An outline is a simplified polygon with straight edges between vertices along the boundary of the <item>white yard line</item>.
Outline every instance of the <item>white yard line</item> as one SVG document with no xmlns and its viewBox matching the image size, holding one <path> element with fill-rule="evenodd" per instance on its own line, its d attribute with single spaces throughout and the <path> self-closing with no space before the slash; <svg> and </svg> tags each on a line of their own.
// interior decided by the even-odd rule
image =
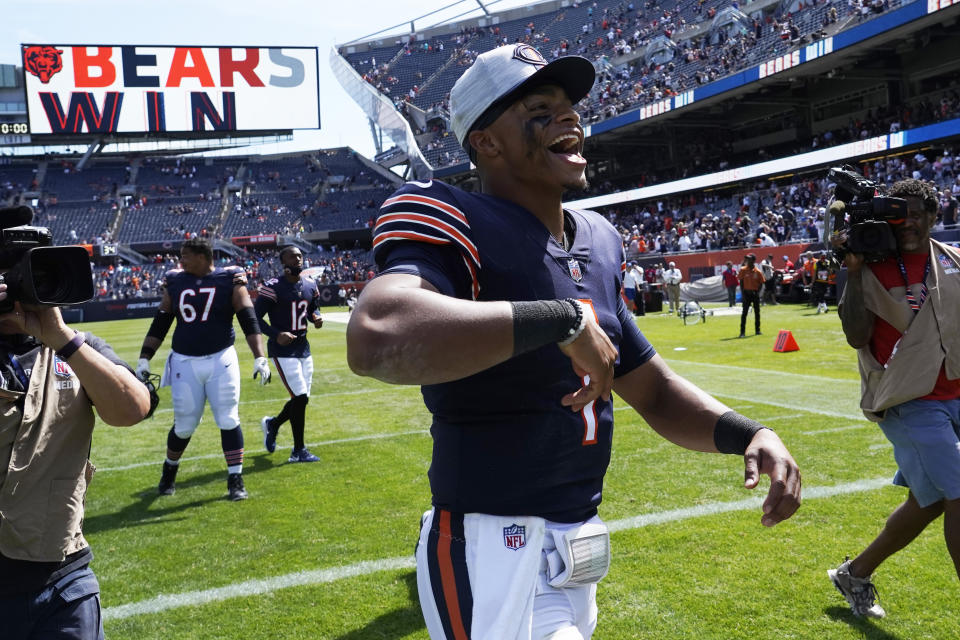
<svg viewBox="0 0 960 640">
<path fill-rule="evenodd" d="M 713 395 L 745 402 L 749 402 L 855 421 L 866 420 L 859 409 L 860 391 L 860 380 L 841 380 L 820 376 L 788 373 L 737 366 L 667 359 L 672 369 L 709 393 Z"/>
<path fill-rule="evenodd" d="M 311 393 L 310 398 L 318 398 L 349 395 L 358 395 L 374 393 L 382 393 L 384 389 L 359 389 L 361 390 L 343 391 L 324 393 Z M 284 402 L 289 399 L 289 396 L 278 396 L 274 397 L 255 400 L 243 400 L 239 401 L 238 405 L 247 405 Z M 173 412 L 173 408 L 169 407 L 155 410 L 154 415 Z"/>
<path fill-rule="evenodd" d="M 174 594 L 164 594 L 151 599 L 103 609 L 105 619 L 116 620 L 183 607 L 221 601 L 232 598 L 263 594 L 290 587 L 323 584 L 346 578 L 364 575 L 381 571 L 415 568 L 415 560 L 412 555 L 389 559 L 361 562 L 346 566 L 304 571 L 268 578 L 250 580 L 218 588 Z"/>
<path fill-rule="evenodd" d="M 321 584 L 383 571 L 415 568 L 415 561 L 412 554 L 398 557 L 371 561 L 364 561 L 340 567 L 302 571 L 269 578 L 255 579 L 216 588 L 173 594 L 163 594 L 146 600 L 104 608 L 103 613 L 104 618 L 111 621 L 184 607 L 267 593 L 290 587 Z M 749 499 L 727 502 L 716 502 L 690 507 L 645 514 L 608 522 L 608 526 L 612 532 L 636 529 L 652 525 L 679 521 L 721 513 L 759 509 L 763 497 L 759 495 Z M 875 478 L 826 487 L 809 487 L 804 489 L 804 499 L 825 498 L 854 493 L 875 490 L 890 483 L 888 478 Z"/>
<path fill-rule="evenodd" d="M 394 433 L 377 434 L 329 440 L 305 444 L 309 447 L 316 447 L 325 446 L 343 443 L 364 441 L 396 437 L 415 434 L 428 434 L 429 430 L 425 429 L 421 429 Z M 148 466 L 154 466 L 160 463 L 156 460 L 137 463 L 112 467 L 98 467 L 97 472 L 119 471 L 133 469 Z M 187 461 L 209 459 L 223 459 L 223 453 L 216 453 L 181 458 L 181 461 Z"/>
</svg>

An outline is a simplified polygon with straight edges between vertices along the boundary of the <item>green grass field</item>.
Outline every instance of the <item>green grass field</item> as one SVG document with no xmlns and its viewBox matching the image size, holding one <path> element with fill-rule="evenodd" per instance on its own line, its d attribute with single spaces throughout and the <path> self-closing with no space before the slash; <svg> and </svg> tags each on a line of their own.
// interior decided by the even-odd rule
<svg viewBox="0 0 960 640">
<path fill-rule="evenodd" d="M 761 527 L 759 506 L 743 502 L 766 491 L 765 480 L 755 495 L 743 489 L 740 458 L 688 452 L 663 441 L 631 410 L 618 401 L 613 456 L 600 513 L 613 529 L 613 567 L 599 588 L 600 619 L 594 638 L 705 639 L 762 638 L 907 640 L 958 637 L 958 580 L 944 545 L 940 520 L 874 576 L 889 618 L 877 622 L 855 619 L 824 573 L 869 542 L 905 494 L 887 483 L 895 470 L 892 451 L 879 429 L 861 417 L 855 354 L 845 343 L 836 314 L 817 315 L 809 308 L 783 305 L 763 310 L 763 336 L 737 340 L 738 316 L 714 316 L 692 327 L 664 314 L 639 318 L 641 328 L 675 370 L 741 412 L 778 430 L 803 470 L 805 502 L 794 518 L 771 529 Z M 168 389 L 161 390 L 161 407 L 149 421 L 125 430 L 98 425 L 91 458 L 98 469 L 88 495 L 84 529 L 97 557 L 93 565 L 101 584 L 108 638 L 338 639 L 427 638 L 417 602 L 412 553 L 420 514 L 428 507 L 429 421 L 417 388 L 392 386 L 352 375 L 345 362 L 344 325 L 330 321 L 310 334 L 316 368 L 307 423 L 307 441 L 322 463 L 310 465 L 286 464 L 291 435 L 285 425 L 275 454 L 263 450 L 259 419 L 280 409 L 286 392 L 278 380 L 263 388 L 251 379 L 252 358 L 241 339 L 238 349 L 244 381 L 240 412 L 246 435 L 245 481 L 251 499 L 236 504 L 226 500 L 226 473 L 217 430 L 208 411 L 184 456 L 175 496 L 158 498 L 156 488 L 172 416 Z M 83 325 L 110 342 L 121 356 L 134 364 L 149 319 Z M 772 352 L 778 328 L 792 330 L 801 350 L 790 353 Z M 153 360 L 159 370 L 170 339 Z"/>
</svg>

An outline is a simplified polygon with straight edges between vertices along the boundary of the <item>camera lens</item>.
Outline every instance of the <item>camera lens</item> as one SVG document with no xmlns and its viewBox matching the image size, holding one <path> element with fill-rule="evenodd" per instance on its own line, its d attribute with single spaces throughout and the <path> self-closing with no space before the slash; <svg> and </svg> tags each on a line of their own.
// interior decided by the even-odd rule
<svg viewBox="0 0 960 640">
<path fill-rule="evenodd" d="M 48 305 L 72 304 L 87 301 L 93 297 L 92 279 L 88 253 L 81 247 L 43 247 L 30 250 L 29 263 L 28 286 L 31 302 Z"/>
</svg>

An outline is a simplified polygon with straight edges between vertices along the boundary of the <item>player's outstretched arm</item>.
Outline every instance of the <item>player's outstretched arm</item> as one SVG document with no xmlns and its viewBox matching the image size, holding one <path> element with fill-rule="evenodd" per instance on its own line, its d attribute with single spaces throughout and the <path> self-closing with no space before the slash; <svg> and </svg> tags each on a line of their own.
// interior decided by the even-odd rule
<svg viewBox="0 0 960 640">
<path fill-rule="evenodd" d="M 427 281 L 414 275 L 402 274 L 385 274 L 374 279 L 365 286 L 350 317 L 347 329 L 347 356 L 349 365 L 355 373 L 393 383 L 406 384 L 434 384 L 460 379 L 484 370 L 510 358 L 513 350 L 513 325 L 511 305 L 507 302 L 477 302 L 459 299 L 441 294 Z"/>
<path fill-rule="evenodd" d="M 548 327 L 554 324 L 551 313 L 575 308 L 572 302 L 557 301 L 514 303 L 504 301 L 480 302 L 458 299 L 441 294 L 428 282 L 416 276 L 404 274 L 384 274 L 366 285 L 348 324 L 347 335 L 348 363 L 355 373 L 394 383 L 407 384 L 434 384 L 460 379 L 487 369 L 529 349 L 561 340 L 557 336 L 541 340 L 537 328 L 531 331 L 529 327 Z M 577 375 L 590 375 L 591 382 L 560 401 L 576 410 L 600 396 L 609 397 L 616 350 L 590 315 L 571 344 L 561 347 L 571 360 Z M 558 320 L 563 334 L 568 321 Z"/>
<path fill-rule="evenodd" d="M 647 362 L 614 381 L 614 391 L 636 410 L 652 428 L 665 438 L 688 449 L 706 452 L 720 452 L 717 437 L 726 446 L 730 441 L 731 431 L 739 428 L 738 422 L 757 424 L 740 416 L 711 396 L 671 370 L 660 356 L 656 355 Z M 801 493 L 801 478 L 798 466 L 777 435 L 769 429 L 760 429 L 751 435 L 747 432 L 737 453 L 743 452 L 745 468 L 745 487 L 751 489 L 757 486 L 760 475 L 769 475 L 771 483 L 763 508 L 762 524 L 771 526 L 791 516 L 799 508 Z M 734 427 L 726 426 L 734 419 Z"/>
</svg>

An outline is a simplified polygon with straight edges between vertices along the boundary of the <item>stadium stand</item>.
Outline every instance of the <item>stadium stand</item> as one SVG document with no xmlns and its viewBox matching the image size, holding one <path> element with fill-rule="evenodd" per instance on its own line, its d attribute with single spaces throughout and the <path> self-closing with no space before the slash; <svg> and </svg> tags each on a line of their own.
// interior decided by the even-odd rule
<svg viewBox="0 0 960 640">
<path fill-rule="evenodd" d="M 8 164 L 0 165 L 0 203 L 8 203 L 25 191 L 29 191 L 38 187 L 37 177 L 38 167 L 34 162 L 24 164 Z"/>
<path fill-rule="evenodd" d="M 741 5 L 737 0 L 683 0 L 678 3 L 599 0 L 555 9 L 483 27 L 474 27 L 420 41 L 414 35 L 396 40 L 394 46 L 383 46 L 365 53 L 340 53 L 363 78 L 392 99 L 401 113 L 407 113 L 406 102 L 430 113 L 444 114 L 453 83 L 478 54 L 503 44 L 526 42 L 540 49 L 548 60 L 573 53 L 593 60 L 601 73 L 592 95 L 579 106 L 585 123 L 597 123 L 731 75 L 743 69 L 868 20 L 906 3 L 901 0 L 825 0 L 792 0 Z M 447 133 L 448 126 L 432 126 L 426 130 L 416 129 L 422 135 L 421 150 L 434 168 L 465 164 L 468 160 L 462 149 Z"/>
<path fill-rule="evenodd" d="M 340 55 L 414 123 L 420 147 L 431 166 L 450 170 L 440 174 L 471 189 L 465 154 L 448 128 L 449 88 L 478 54 L 504 43 L 530 42 L 550 59 L 575 53 L 594 59 L 599 81 L 580 109 L 584 123 L 596 127 L 588 142 L 590 195 L 602 196 L 740 168 L 860 141 L 879 139 L 944 122 L 955 128 L 960 118 L 960 77 L 947 23 L 883 49 L 865 47 L 852 59 L 774 82 L 754 82 L 738 95 L 700 102 L 677 118 L 611 120 L 695 88 L 699 88 L 874 19 L 919 0 L 754 0 L 683 0 L 670 4 L 653 1 L 600 0 L 563 7 L 556 1 L 483 26 L 465 23 L 369 44 L 356 44 Z M 0 198 L 11 204 L 27 191 L 38 212 L 35 223 L 50 226 L 57 243 L 152 245 L 142 265 L 115 260 L 94 272 L 98 298 L 155 296 L 158 277 L 172 265 L 179 240 L 196 235 L 224 241 L 262 236 L 272 243 L 302 241 L 307 263 L 325 266 L 324 283 L 364 281 L 376 271 L 366 250 L 346 247 L 367 246 L 380 204 L 401 180 L 345 147 L 284 156 L 208 158 L 187 155 L 94 157 L 77 171 L 78 158 L 14 160 L 0 166 Z M 595 206 L 619 229 L 630 258 L 699 251 L 817 242 L 831 191 L 824 164 L 721 183 L 708 189 L 676 190 L 633 201 Z M 850 156 L 860 172 L 885 183 L 911 175 L 937 184 L 944 214 L 938 228 L 957 231 L 956 202 L 960 189 L 954 168 L 955 131 L 931 143 Z M 279 274 L 275 249 L 240 248 L 229 259 L 245 266 L 252 282 Z M 930 45 L 945 63 L 913 70 L 909 51 Z M 346 239 L 333 242 L 319 239 L 343 232 Z M 308 251 L 311 240 L 328 246 Z"/>
<path fill-rule="evenodd" d="M 219 218 L 222 204 L 219 199 L 213 201 L 199 200 L 195 198 L 160 198 L 158 202 L 144 205 L 136 203 L 125 210 L 117 235 L 117 241 L 130 243 L 159 240 L 182 240 L 194 233 L 201 235 L 209 235 Z"/>
</svg>

